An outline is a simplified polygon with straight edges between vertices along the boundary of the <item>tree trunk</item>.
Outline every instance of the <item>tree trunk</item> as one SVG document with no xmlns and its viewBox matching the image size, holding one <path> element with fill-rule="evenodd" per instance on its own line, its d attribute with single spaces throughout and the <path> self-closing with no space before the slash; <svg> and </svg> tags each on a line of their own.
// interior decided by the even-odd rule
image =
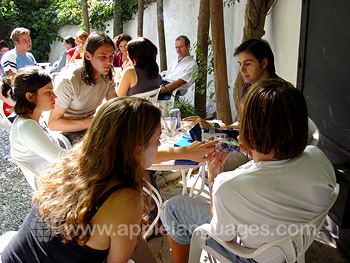
<svg viewBox="0 0 350 263">
<path fill-rule="evenodd" d="M 88 15 L 87 0 L 82 0 L 83 12 L 83 22 L 85 29 L 85 31 L 89 34 L 90 34 L 89 19 Z"/>
<path fill-rule="evenodd" d="M 243 31 L 243 36 L 242 43 L 249 39 L 254 38 L 261 39 L 265 33 L 264 28 L 266 16 L 268 12 L 275 0 L 248 0 L 245 11 L 245 25 Z M 239 71 L 234 86 L 233 97 L 235 105 L 237 111 L 237 115 L 236 119 L 239 117 L 240 111 L 239 107 L 241 98 L 241 91 L 244 83 L 244 79 Z"/>
<path fill-rule="evenodd" d="M 138 36 L 143 36 L 143 23 L 144 7 L 144 0 L 139 0 L 138 3 L 138 29 L 137 27 Z"/>
<path fill-rule="evenodd" d="M 123 31 L 123 22 L 121 14 L 119 14 L 117 6 L 118 6 L 118 0 L 115 0 L 114 3 L 114 14 L 113 19 L 114 17 L 113 26 L 113 35 L 114 37 L 122 33 Z"/>
<path fill-rule="evenodd" d="M 201 0 L 200 3 L 198 22 L 197 39 L 196 59 L 199 66 L 198 77 L 196 81 L 195 88 L 195 102 L 194 104 L 199 116 L 205 119 L 206 117 L 206 107 L 207 85 L 207 67 L 208 63 L 207 59 L 208 53 L 208 38 L 209 34 L 210 14 L 210 5 L 209 0 Z M 204 90 L 204 92 L 198 92 Z"/>
<path fill-rule="evenodd" d="M 224 28 L 223 11 L 223 0 L 210 0 L 210 9 L 211 29 L 213 41 L 214 67 L 214 75 L 216 98 L 217 114 L 217 118 L 221 120 L 226 124 L 232 124 L 232 119 L 229 98 L 228 82 L 227 77 L 226 53 L 225 44 Z"/>
<path fill-rule="evenodd" d="M 168 70 L 167 69 L 166 50 L 165 34 L 164 27 L 164 23 L 163 4 L 163 0 L 157 0 L 157 19 L 158 33 L 159 45 L 160 65 L 160 71 Z"/>
</svg>

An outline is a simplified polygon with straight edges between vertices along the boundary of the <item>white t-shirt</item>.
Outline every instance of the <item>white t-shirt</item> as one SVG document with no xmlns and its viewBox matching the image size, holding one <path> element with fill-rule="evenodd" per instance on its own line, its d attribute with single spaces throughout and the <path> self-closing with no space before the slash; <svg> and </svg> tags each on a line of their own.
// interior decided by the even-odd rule
<svg viewBox="0 0 350 263">
<path fill-rule="evenodd" d="M 212 231 L 225 241 L 232 241 L 237 234 L 245 246 L 252 248 L 256 248 L 264 244 L 287 234 L 289 228 L 293 233 L 293 225 L 299 226 L 315 217 L 329 205 L 331 198 L 331 194 L 336 183 L 334 168 L 323 152 L 315 146 L 307 146 L 303 154 L 292 160 L 257 162 L 251 161 L 230 172 L 224 172 L 216 177 L 212 192 L 214 213 L 211 223 Z M 279 249 L 273 248 L 253 259 L 259 262 L 284 262 L 284 258 Z"/>
<path fill-rule="evenodd" d="M 192 75 L 198 70 L 198 66 L 196 62 L 193 58 L 192 56 L 185 56 L 179 63 L 177 58 L 173 60 L 168 69 L 166 75 L 163 79 L 169 82 L 172 82 L 181 79 L 188 82 L 179 87 L 181 88 L 187 88 L 191 86 L 194 82 L 196 78 L 195 79 Z M 187 91 L 188 90 L 180 90 L 180 95 L 183 96 Z"/>
<path fill-rule="evenodd" d="M 81 78 L 82 67 L 78 68 L 72 66 L 58 76 L 54 85 L 57 98 L 55 102 L 58 106 L 67 110 L 64 117 L 68 119 L 82 119 L 91 117 L 95 114 L 96 110 L 102 103 L 104 98 L 108 95 L 115 95 L 115 84 L 113 80 L 109 81 L 102 75 L 99 76 L 95 85 L 87 85 Z"/>
<path fill-rule="evenodd" d="M 50 140 L 48 136 L 37 122 L 31 119 L 18 118 L 14 123 L 11 128 L 10 135 L 10 143 L 11 147 L 10 151 L 12 156 L 14 160 L 19 161 L 25 163 L 32 168 L 39 174 L 44 170 L 49 167 L 58 158 L 67 154 L 67 150 L 60 147 Z"/>
</svg>

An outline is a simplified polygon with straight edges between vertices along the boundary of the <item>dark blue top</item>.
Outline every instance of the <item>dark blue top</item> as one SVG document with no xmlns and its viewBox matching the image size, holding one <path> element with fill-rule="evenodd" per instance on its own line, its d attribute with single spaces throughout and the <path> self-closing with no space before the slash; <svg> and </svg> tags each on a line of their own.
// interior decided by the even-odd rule
<svg viewBox="0 0 350 263">
<path fill-rule="evenodd" d="M 53 234 L 46 226 L 41 219 L 37 216 L 38 210 L 38 205 L 34 204 L 32 207 L 30 212 L 25 219 L 21 228 L 17 234 L 5 248 L 1 255 L 1 259 L 3 263 L 18 263 L 22 262 L 33 263 L 49 263 L 54 262 L 61 263 L 76 263 L 80 262 L 93 263 L 104 262 L 110 249 L 102 250 L 98 250 L 85 246 L 81 246 L 74 240 L 68 243 L 63 243 L 62 238 L 58 235 Z M 88 218 L 90 220 L 109 196 L 118 189 L 125 187 L 124 185 L 117 185 L 108 190 L 103 196 L 96 201 L 89 212 Z"/>
</svg>

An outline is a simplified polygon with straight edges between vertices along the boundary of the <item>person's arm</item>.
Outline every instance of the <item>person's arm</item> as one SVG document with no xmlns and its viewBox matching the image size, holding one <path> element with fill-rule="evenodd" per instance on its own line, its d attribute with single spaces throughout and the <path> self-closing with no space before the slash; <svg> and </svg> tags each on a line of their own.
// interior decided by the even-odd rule
<svg viewBox="0 0 350 263">
<path fill-rule="evenodd" d="M 184 84 L 188 83 L 187 82 L 181 79 L 176 79 L 178 80 L 169 83 L 161 87 L 160 93 L 171 92 L 175 89 L 176 89 L 183 85 Z"/>
<path fill-rule="evenodd" d="M 217 175 L 223 172 L 223 166 L 229 155 L 229 153 L 225 152 L 220 152 L 217 148 L 211 157 L 207 162 L 208 174 L 208 184 L 211 185 L 213 184 L 215 179 Z M 212 187 L 210 187 L 211 207 L 211 217 L 213 217 L 213 208 L 212 191 Z"/>
<path fill-rule="evenodd" d="M 193 125 L 194 125 L 197 123 L 199 123 L 201 127 L 216 128 L 222 128 L 227 129 L 232 128 L 239 129 L 240 125 L 239 121 L 237 121 L 232 124 L 227 124 L 229 125 L 218 123 L 219 127 L 215 127 L 214 124 L 207 121 L 198 116 L 190 116 L 183 119 L 185 121 L 192 121 Z"/>
<path fill-rule="evenodd" d="M 65 112 L 66 114 L 66 109 L 63 108 L 57 105 L 55 105 L 53 110 L 51 111 L 48 122 L 48 125 L 51 130 L 55 131 L 72 132 L 79 131 L 87 129 L 90 125 L 92 118 L 79 119 L 73 120 L 65 118 L 64 117 Z"/>
<path fill-rule="evenodd" d="M 68 150 L 64 149 L 52 142 L 48 136 L 40 126 L 40 125 L 33 120 L 29 121 L 25 121 L 19 128 L 19 135 L 28 148 L 44 159 L 51 163 L 52 163 L 60 157 L 67 154 Z"/>
<path fill-rule="evenodd" d="M 113 226 L 109 237 L 110 239 L 110 246 L 108 255 L 106 261 L 107 263 L 114 262 L 127 262 L 133 255 L 139 235 L 140 225 L 144 207 L 142 195 L 134 190 L 129 188 L 119 190 L 116 194 L 110 201 L 105 208 L 109 210 L 108 215 L 102 215 L 104 218 L 104 222 L 107 227 Z M 126 230 L 122 232 L 122 234 L 120 230 Z"/>
<path fill-rule="evenodd" d="M 130 67 L 125 70 L 120 81 L 117 92 L 118 97 L 126 96 L 127 92 L 128 92 L 129 88 L 135 86 L 137 81 L 136 78 L 136 73 L 134 69 Z"/>
<path fill-rule="evenodd" d="M 213 151 L 217 141 L 214 142 L 204 143 L 196 141 L 188 146 L 176 147 L 159 147 L 158 152 L 155 159 L 152 163 L 159 163 L 165 161 L 179 159 L 186 159 L 198 162 L 202 162 L 206 161 L 212 157 L 205 156 L 209 153 Z"/>
</svg>

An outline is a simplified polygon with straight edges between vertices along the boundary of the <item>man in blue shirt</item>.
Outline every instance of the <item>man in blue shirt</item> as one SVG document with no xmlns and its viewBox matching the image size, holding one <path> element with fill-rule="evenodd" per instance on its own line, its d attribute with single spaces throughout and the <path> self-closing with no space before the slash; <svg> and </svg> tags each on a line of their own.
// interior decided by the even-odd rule
<svg viewBox="0 0 350 263">
<path fill-rule="evenodd" d="M 5 53 L 1 59 L 1 69 L 3 73 L 3 76 L 11 76 L 16 74 L 20 68 L 30 65 L 35 65 L 36 61 L 33 55 L 29 51 L 32 45 L 30 36 L 30 32 L 27 28 L 19 27 L 13 30 L 10 37 L 14 41 L 15 48 Z"/>
</svg>

